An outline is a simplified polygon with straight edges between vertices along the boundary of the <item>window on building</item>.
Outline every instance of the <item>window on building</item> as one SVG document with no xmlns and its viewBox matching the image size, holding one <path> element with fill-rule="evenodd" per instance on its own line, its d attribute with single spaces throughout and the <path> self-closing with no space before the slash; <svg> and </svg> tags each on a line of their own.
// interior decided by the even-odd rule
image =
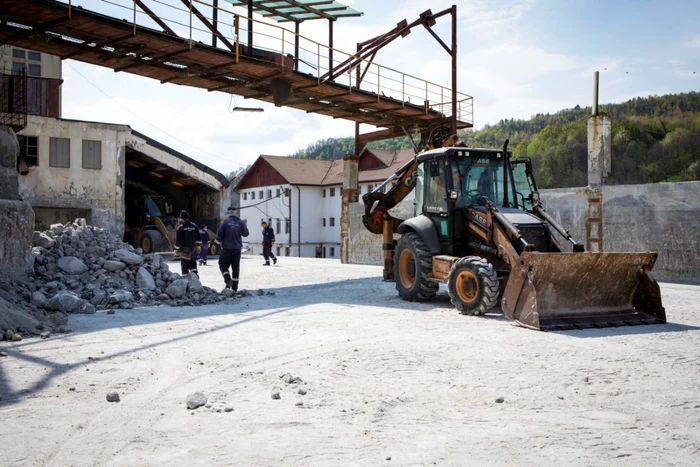
<svg viewBox="0 0 700 467">
<path fill-rule="evenodd" d="M 255 200 L 256 198 L 255 199 L 256 194 L 255 191 L 252 191 L 251 194 L 251 200 Z"/>
<path fill-rule="evenodd" d="M 70 168 L 70 139 L 66 138 L 58 138 L 50 137 L 49 158 L 49 167 L 66 168 Z"/>
<path fill-rule="evenodd" d="M 373 185 L 371 184 L 370 183 L 367 187 L 367 192 L 370 193 L 371 193 L 373 189 Z"/>
<path fill-rule="evenodd" d="M 41 53 L 29 51 L 28 54 L 28 59 L 31 61 L 41 61 Z"/>
<path fill-rule="evenodd" d="M 280 256 L 281 254 L 281 247 L 277 246 L 279 247 L 276 247 L 276 256 Z"/>
<path fill-rule="evenodd" d="M 41 76 L 41 66 L 37 64 L 30 64 L 32 63 L 28 64 L 28 69 L 27 74 L 31 76 Z"/>
<path fill-rule="evenodd" d="M 285 187 L 284 192 L 285 197 L 289 197 L 290 195 L 291 188 L 290 190 L 290 188 L 286 188 Z"/>
<path fill-rule="evenodd" d="M 23 73 L 25 69 L 25 63 L 21 62 L 12 62 L 12 72 L 15 73 Z"/>
<path fill-rule="evenodd" d="M 335 226 L 335 219 L 334 217 L 330 217 L 329 220 L 329 224 L 331 227 Z"/>
<path fill-rule="evenodd" d="M 334 197 L 335 195 L 335 188 L 330 188 L 330 197 Z"/>
<path fill-rule="evenodd" d="M 30 136 L 18 135 L 17 138 L 19 143 L 20 149 L 20 155 L 24 157 L 24 159 L 28 166 L 38 166 L 38 137 L 34 136 Z"/>
<path fill-rule="evenodd" d="M 281 232 L 281 223 L 280 219 L 277 219 L 276 222 L 276 234 L 280 234 Z"/>
<path fill-rule="evenodd" d="M 285 256 L 290 256 L 290 249 L 289 247 L 285 247 Z"/>
<path fill-rule="evenodd" d="M 247 194 L 249 193 L 245 192 L 243 194 L 243 199 L 246 200 L 247 200 Z"/>
<path fill-rule="evenodd" d="M 264 199 L 264 192 L 265 191 L 261 190 L 259 192 L 259 197 L 261 200 Z"/>
<path fill-rule="evenodd" d="M 270 198 L 272 198 L 272 190 L 267 190 L 267 196 L 268 200 Z"/>
<path fill-rule="evenodd" d="M 101 141 L 91 140 L 82 140 L 82 168 L 87 169 L 95 169 L 99 170 L 102 168 L 101 161 Z"/>
<path fill-rule="evenodd" d="M 327 248 L 325 247 L 323 247 L 323 258 L 326 258 L 327 256 Z"/>
<path fill-rule="evenodd" d="M 13 48 L 13 58 L 26 59 L 26 52 L 25 50 Z"/>
<path fill-rule="evenodd" d="M 276 191 L 276 195 L 278 198 L 281 194 L 281 189 L 277 188 Z"/>
<path fill-rule="evenodd" d="M 358 185 L 358 196 L 361 195 L 362 191 L 362 189 L 361 185 Z"/>
<path fill-rule="evenodd" d="M 325 227 L 326 225 L 326 218 L 322 218 L 322 226 Z"/>
<path fill-rule="evenodd" d="M 285 221 L 285 234 L 289 234 L 290 232 L 290 221 L 291 220 L 287 219 Z"/>
<path fill-rule="evenodd" d="M 325 187 L 322 191 L 322 197 L 325 198 L 326 196 L 326 191 Z"/>
<path fill-rule="evenodd" d="M 335 257 L 335 249 L 334 247 L 330 247 L 330 257 Z"/>
</svg>

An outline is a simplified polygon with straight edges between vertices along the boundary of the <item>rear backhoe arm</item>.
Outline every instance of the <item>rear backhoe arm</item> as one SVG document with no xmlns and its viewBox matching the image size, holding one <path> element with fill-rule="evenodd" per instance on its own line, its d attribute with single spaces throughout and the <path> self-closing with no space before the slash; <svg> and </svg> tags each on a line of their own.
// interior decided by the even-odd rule
<svg viewBox="0 0 700 467">
<path fill-rule="evenodd" d="M 382 234 L 385 220 L 391 223 L 392 231 L 395 232 L 400 224 L 403 220 L 391 216 L 388 211 L 394 207 L 405 198 L 415 188 L 416 172 L 418 165 L 417 161 L 411 160 L 405 164 L 393 175 L 372 192 L 363 195 L 363 201 L 365 205 L 365 213 L 363 216 L 363 223 L 370 232 L 377 234 Z M 389 185 L 392 181 L 396 181 L 395 185 L 385 193 L 378 191 L 381 187 Z"/>
</svg>

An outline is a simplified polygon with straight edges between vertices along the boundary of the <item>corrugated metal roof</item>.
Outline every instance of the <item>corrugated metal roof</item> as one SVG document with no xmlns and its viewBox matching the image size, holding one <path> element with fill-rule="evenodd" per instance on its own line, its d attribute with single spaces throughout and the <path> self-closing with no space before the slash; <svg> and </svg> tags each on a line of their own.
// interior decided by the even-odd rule
<svg viewBox="0 0 700 467">
<path fill-rule="evenodd" d="M 253 11 L 260 14 L 265 17 L 278 22 L 301 22 L 309 20 L 322 19 L 336 20 L 343 17 L 358 17 L 364 14 L 337 1 L 325 0 L 253 0 Z M 225 0 L 234 6 L 247 8 L 248 4 L 248 0 Z"/>
</svg>

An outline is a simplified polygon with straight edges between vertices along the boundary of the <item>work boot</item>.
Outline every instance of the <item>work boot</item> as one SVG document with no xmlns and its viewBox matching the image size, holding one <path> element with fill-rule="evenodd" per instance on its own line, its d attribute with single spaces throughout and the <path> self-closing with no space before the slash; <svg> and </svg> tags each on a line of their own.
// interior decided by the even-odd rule
<svg viewBox="0 0 700 467">
<path fill-rule="evenodd" d="M 271 263 L 267 262 L 262 265 L 264 266 L 270 266 L 270 264 Z"/>
<path fill-rule="evenodd" d="M 273 264 L 276 264 L 277 262 L 277 258 L 275 258 L 277 257 L 273 258 Z"/>
</svg>

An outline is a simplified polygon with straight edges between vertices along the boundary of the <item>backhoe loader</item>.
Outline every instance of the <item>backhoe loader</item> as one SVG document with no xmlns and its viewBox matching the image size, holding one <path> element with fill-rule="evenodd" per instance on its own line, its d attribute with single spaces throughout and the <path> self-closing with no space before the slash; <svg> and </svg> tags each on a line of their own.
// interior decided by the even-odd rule
<svg viewBox="0 0 700 467">
<path fill-rule="evenodd" d="M 587 252 L 544 208 L 540 201 L 529 158 L 513 160 L 506 141 L 502 149 L 469 148 L 450 137 L 442 148 L 432 143 L 373 191 L 364 195 L 365 211 L 362 222 L 371 232 L 383 235 L 384 280 L 394 280 L 400 298 L 411 301 L 430 301 L 436 296 L 441 282 L 446 283 L 451 301 L 462 314 L 482 315 L 492 309 L 501 297 L 501 308 L 508 319 L 527 328 L 543 331 L 666 323 L 658 284 L 650 273 L 658 256 L 656 252 L 628 253 Z M 415 189 L 415 217 L 403 221 L 390 215 L 389 210 L 408 195 Z M 384 194 L 382 190 L 392 182 L 396 185 Z M 394 232 L 402 235 L 397 243 L 394 239 Z"/>
</svg>

